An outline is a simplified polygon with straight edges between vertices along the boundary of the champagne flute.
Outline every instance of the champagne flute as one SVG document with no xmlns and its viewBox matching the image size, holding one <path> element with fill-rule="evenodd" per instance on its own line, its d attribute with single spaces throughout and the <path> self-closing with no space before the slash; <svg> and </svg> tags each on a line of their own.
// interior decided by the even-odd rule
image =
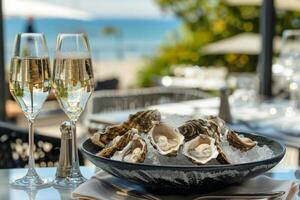
<svg viewBox="0 0 300 200">
<path fill-rule="evenodd" d="M 87 36 L 84 34 L 59 34 L 57 40 L 56 53 L 54 62 L 53 81 L 53 88 L 58 101 L 60 105 L 72 123 L 72 163 L 70 174 L 66 179 L 54 182 L 55 186 L 70 187 L 74 187 L 80 184 L 86 180 L 82 175 L 79 168 L 78 155 L 76 144 L 76 123 L 94 89 L 94 78 L 93 74 L 90 49 Z"/>
<path fill-rule="evenodd" d="M 21 108 L 28 120 L 29 126 L 29 159 L 28 172 L 23 178 L 15 180 L 12 185 L 17 187 L 34 188 L 48 186 L 50 182 L 48 180 L 44 180 L 40 178 L 35 169 L 34 152 L 34 130 L 33 128 L 34 120 L 40 111 L 51 89 L 51 80 L 50 75 L 48 51 L 45 38 L 42 33 L 22 33 L 17 35 L 15 41 L 13 55 L 11 61 L 10 71 L 9 88 L 12 95 Z"/>
</svg>

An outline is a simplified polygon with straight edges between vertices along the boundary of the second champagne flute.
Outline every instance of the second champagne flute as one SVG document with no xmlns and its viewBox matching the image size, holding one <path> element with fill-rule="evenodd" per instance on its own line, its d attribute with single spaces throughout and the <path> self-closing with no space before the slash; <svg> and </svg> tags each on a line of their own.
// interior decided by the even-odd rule
<svg viewBox="0 0 300 200">
<path fill-rule="evenodd" d="M 80 184 L 86 180 L 82 175 L 79 168 L 78 153 L 76 142 L 76 123 L 86 105 L 86 104 L 94 89 L 94 78 L 93 74 L 90 49 L 87 37 L 85 34 L 59 34 L 57 40 L 56 53 L 54 62 L 53 77 L 53 88 L 58 101 L 61 107 L 69 118 L 72 123 L 73 134 L 72 135 L 72 166 L 70 174 L 66 179 L 54 184 L 64 187 L 74 187 Z"/>
</svg>

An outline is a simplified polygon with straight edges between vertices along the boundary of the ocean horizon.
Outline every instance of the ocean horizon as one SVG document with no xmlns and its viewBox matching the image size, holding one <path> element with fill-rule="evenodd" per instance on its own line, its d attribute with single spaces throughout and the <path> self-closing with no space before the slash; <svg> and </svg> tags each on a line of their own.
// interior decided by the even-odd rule
<svg viewBox="0 0 300 200">
<path fill-rule="evenodd" d="M 36 32 L 41 32 L 45 34 L 49 51 L 50 57 L 54 55 L 57 33 L 67 33 L 82 32 L 87 33 L 92 51 L 92 56 L 94 61 L 121 59 L 131 57 L 140 57 L 152 55 L 162 42 L 165 42 L 168 36 L 171 32 L 176 30 L 180 23 L 181 22 L 175 18 L 171 19 L 99 19 L 87 21 L 64 19 L 34 19 L 34 28 Z M 23 18 L 13 17 L 4 19 L 5 62 L 9 64 L 12 51 L 15 35 L 21 32 L 25 32 L 27 25 L 27 20 Z M 103 28 L 108 26 L 116 28 L 122 35 L 117 37 L 111 36 L 105 36 L 101 31 Z"/>
</svg>

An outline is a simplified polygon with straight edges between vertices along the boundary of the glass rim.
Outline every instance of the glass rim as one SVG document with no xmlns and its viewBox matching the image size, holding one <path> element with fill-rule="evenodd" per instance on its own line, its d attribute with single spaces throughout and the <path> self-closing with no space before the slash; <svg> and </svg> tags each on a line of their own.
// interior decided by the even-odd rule
<svg viewBox="0 0 300 200">
<path fill-rule="evenodd" d="M 56 43 L 55 51 L 58 52 L 62 50 L 59 50 L 59 44 L 60 46 L 63 40 L 68 38 L 70 39 L 74 38 L 72 39 L 79 39 L 81 38 L 83 43 L 86 47 L 89 54 L 91 54 L 90 51 L 90 46 L 87 33 L 81 32 L 77 33 L 58 33 Z"/>
<path fill-rule="evenodd" d="M 58 36 L 58 38 L 63 36 L 63 37 L 67 36 L 65 37 L 70 37 L 73 36 L 73 37 L 77 36 L 75 37 L 80 36 L 87 37 L 87 34 L 85 33 L 58 33 L 57 38 Z"/>
<path fill-rule="evenodd" d="M 25 32 L 21 32 L 17 33 L 17 36 L 43 36 L 44 37 L 45 36 L 44 33 L 40 32 L 33 33 Z"/>
<path fill-rule="evenodd" d="M 18 57 L 22 58 L 27 57 L 41 57 L 39 56 L 21 56 L 20 47 L 22 39 L 23 40 L 34 40 L 41 44 L 39 48 L 41 48 L 40 52 L 45 51 L 41 54 L 45 54 L 46 55 L 42 57 L 49 57 L 49 50 L 47 44 L 46 38 L 44 33 L 40 32 L 32 33 L 24 32 L 20 32 L 15 35 L 14 44 L 12 50 L 12 57 Z M 34 48 L 38 48 L 37 46 Z M 39 54 L 38 52 L 37 54 Z"/>
</svg>

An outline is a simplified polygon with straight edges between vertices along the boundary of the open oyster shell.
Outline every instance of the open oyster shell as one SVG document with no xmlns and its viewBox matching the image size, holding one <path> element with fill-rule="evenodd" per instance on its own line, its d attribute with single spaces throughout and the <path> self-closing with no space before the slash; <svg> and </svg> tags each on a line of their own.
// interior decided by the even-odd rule
<svg viewBox="0 0 300 200">
<path fill-rule="evenodd" d="M 147 145 L 143 138 L 137 134 L 135 134 L 132 139 L 122 150 L 118 151 L 117 150 L 111 158 L 111 159 L 115 160 L 128 162 L 133 163 L 140 163 L 144 162 L 146 156 L 147 150 Z"/>
<path fill-rule="evenodd" d="M 124 134 L 132 128 L 136 129 L 140 132 L 147 132 L 151 129 L 153 125 L 161 120 L 161 115 L 159 111 L 157 110 L 148 110 L 144 111 L 140 111 L 134 114 L 130 115 L 129 114 L 128 120 L 124 122 L 121 124 L 108 127 L 106 129 L 104 132 L 98 132 L 94 134 L 91 138 L 91 141 L 95 144 L 101 147 L 104 147 L 112 141 L 115 137 L 124 135 Z"/>
<path fill-rule="evenodd" d="M 221 137 L 221 130 L 217 124 L 211 120 L 203 119 L 196 119 L 192 120 L 189 120 L 179 127 L 178 128 L 179 132 L 183 135 L 184 135 L 186 141 L 188 141 L 202 134 L 205 135 L 209 136 L 213 138 L 217 141 L 219 141 Z"/>
<path fill-rule="evenodd" d="M 148 134 L 151 143 L 157 150 L 161 155 L 176 155 L 180 147 L 183 143 L 184 139 L 184 136 L 180 134 L 177 130 L 167 125 L 166 123 L 161 122 L 156 124 L 155 124 L 149 132 Z"/>
<path fill-rule="evenodd" d="M 223 150 L 219 144 L 216 144 L 217 149 L 219 153 L 218 157 L 217 158 L 218 161 L 222 164 L 231 164 L 231 163 L 227 155 Z"/>
<path fill-rule="evenodd" d="M 101 133 L 97 132 L 93 134 L 91 138 L 90 138 L 92 143 L 98 146 L 103 147 L 106 145 L 100 140 L 100 134 Z"/>
<path fill-rule="evenodd" d="M 249 138 L 241 136 L 231 130 L 230 130 L 227 135 L 227 139 L 230 145 L 231 145 L 241 150 L 242 151 L 247 151 L 253 148 L 256 144 L 257 143 Z"/>
<path fill-rule="evenodd" d="M 133 137 L 137 132 L 137 130 L 136 129 L 132 129 L 125 133 L 124 135 L 115 137 L 110 143 L 97 154 L 98 156 L 107 157 L 111 157 L 116 151 L 120 151 L 121 150 L 131 141 Z"/>
<path fill-rule="evenodd" d="M 215 143 L 215 139 L 206 135 L 201 134 L 193 139 L 185 143 L 183 147 L 183 151 L 182 153 L 195 163 L 198 164 L 205 164 L 211 160 L 217 158 L 219 154 L 217 147 Z"/>
<path fill-rule="evenodd" d="M 211 115 L 207 117 L 207 119 L 214 122 L 220 129 L 221 133 L 221 137 L 226 136 L 229 131 L 229 129 L 224 120 L 217 116 L 215 116 Z"/>
<path fill-rule="evenodd" d="M 134 114 L 130 115 L 129 116 L 128 120 L 125 122 L 123 123 L 125 124 L 129 127 L 138 129 L 139 132 L 147 132 L 151 129 L 153 125 L 161 120 L 161 115 L 159 111 L 157 110 L 147 110 L 145 111 L 140 111 Z"/>
<path fill-rule="evenodd" d="M 121 125 L 116 125 L 108 127 L 104 132 L 97 132 L 91 137 L 91 141 L 96 145 L 101 146 L 99 147 L 104 147 L 112 141 L 115 137 L 124 135 L 124 134 L 130 130 L 130 128 L 123 124 L 119 124 Z"/>
</svg>

